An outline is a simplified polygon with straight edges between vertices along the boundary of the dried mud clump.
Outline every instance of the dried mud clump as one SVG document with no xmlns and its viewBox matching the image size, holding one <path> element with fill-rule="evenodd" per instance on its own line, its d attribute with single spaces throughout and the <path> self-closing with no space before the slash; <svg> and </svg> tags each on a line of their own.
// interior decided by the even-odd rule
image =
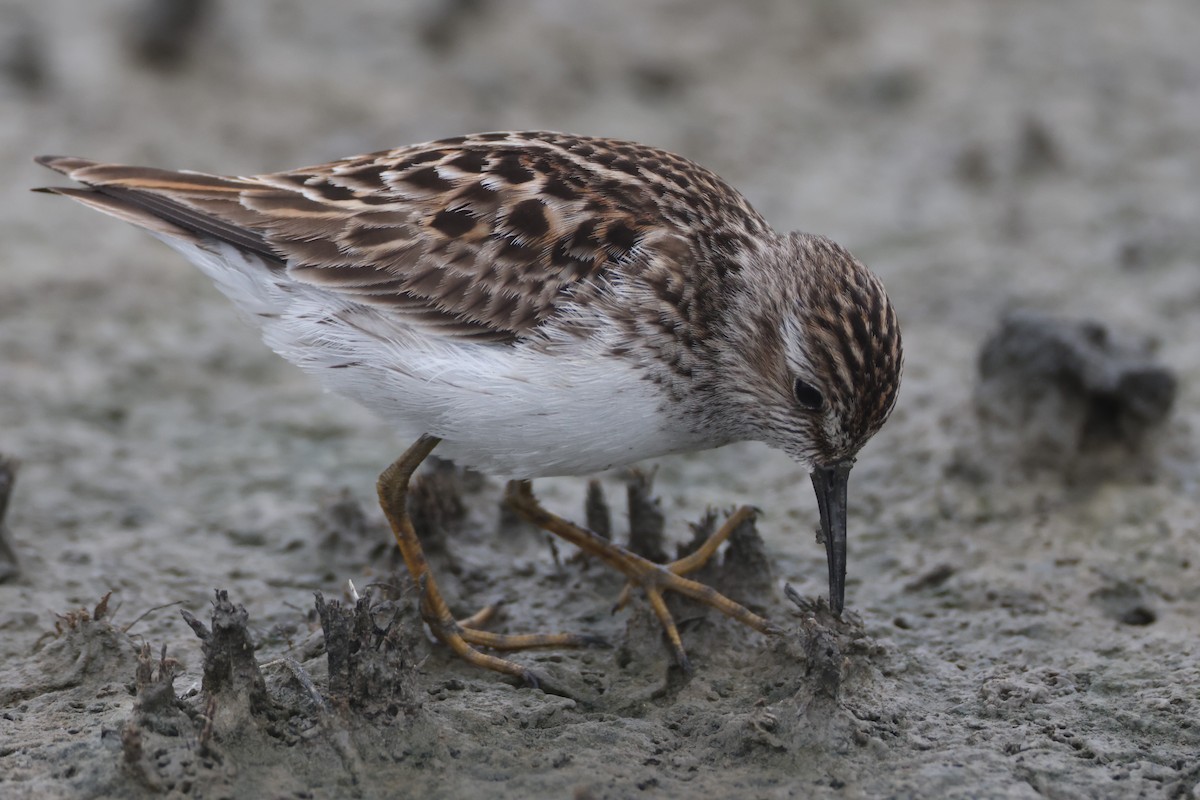
<svg viewBox="0 0 1200 800">
<path fill-rule="evenodd" d="M 378 565 L 385 570 L 402 566 L 403 558 L 386 523 L 381 524 L 369 518 L 365 504 L 350 490 L 344 489 L 334 495 L 323 498 L 311 519 L 314 535 L 320 557 L 319 568 L 315 573 L 313 583 L 317 585 L 334 583 L 342 580 L 344 575 L 362 570 L 363 565 Z"/>
<path fill-rule="evenodd" d="M 136 696 L 132 715 L 121 728 L 121 752 L 125 774 L 140 785 L 170 796 L 190 796 L 201 789 L 212 796 L 246 796 L 250 786 L 261 785 L 260 764 L 280 761 L 289 749 L 307 743 L 311 752 L 324 754 L 338 750 L 338 735 L 324 711 L 324 703 L 301 666 L 287 658 L 280 660 L 311 692 L 300 702 L 278 679 L 269 684 L 257 662 L 246 609 L 231 602 L 227 591 L 216 591 L 209 625 L 184 611 L 184 619 L 200 639 L 203 655 L 201 691 L 178 698 L 172 683 L 179 671 L 177 663 L 163 652 L 155 662 L 148 646 L 141 647 L 133 686 Z M 278 778 L 280 795 L 322 782 L 306 761 L 285 778 Z"/>
<path fill-rule="evenodd" d="M 57 615 L 54 631 L 43 635 L 34 647 L 34 658 L 27 662 L 17 674 L 20 679 L 0 684 L 0 707 L 7 707 L 30 698 L 76 689 L 89 683 L 127 672 L 133 659 L 133 649 L 129 636 L 108 621 L 110 592 L 103 597 L 93 609 L 80 608 Z"/>
<path fill-rule="evenodd" d="M 773 573 L 765 546 L 756 527 L 755 514 L 751 512 L 734 527 L 720 551 L 687 577 L 704 584 L 759 613 L 767 613 L 774 600 Z M 629 615 L 622 635 L 616 643 L 615 662 L 626 674 L 638 673 L 663 686 L 674 662 L 664 644 L 661 624 L 640 597 L 626 606 Z M 627 496 L 629 527 L 629 549 L 659 563 L 671 561 L 666 552 L 665 521 L 660 499 L 653 493 L 653 474 L 633 469 L 627 481 Z M 683 634 L 689 652 L 719 654 L 733 645 L 731 637 L 753 635 L 736 623 L 722 619 L 718 611 L 669 591 L 664 597 Z M 710 509 L 700 521 L 691 525 L 692 540 L 678 546 L 675 558 L 683 558 L 694 552 L 734 515 L 731 511 L 720 513 Z M 584 509 L 589 517 L 609 518 L 608 505 L 598 484 L 590 485 Z"/>
<path fill-rule="evenodd" d="M 722 549 L 700 568 L 687 577 L 709 586 L 757 613 L 765 614 L 772 605 L 775 598 L 773 573 L 764 543 L 758 531 L 755 511 L 738 523 L 730 533 Z M 697 523 L 690 523 L 691 539 L 676 546 L 676 559 L 684 558 L 697 550 L 734 515 L 732 511 L 719 512 L 710 508 Z M 683 617 L 705 616 L 708 607 L 685 598 L 672 595 L 667 598 L 672 607 L 681 609 Z"/>
<path fill-rule="evenodd" d="M 756 704 L 756 712 L 747 718 L 752 723 L 743 746 L 760 745 L 792 758 L 807 758 L 819 753 L 846 752 L 877 740 L 899 737 L 904 724 L 903 713 L 895 709 L 886 689 L 883 672 L 890 657 L 886 649 L 867 634 L 863 620 L 851 612 L 835 616 L 824 599 L 803 597 L 787 584 L 783 593 L 791 603 L 793 623 L 783 635 L 772 639 L 771 656 L 761 665 L 759 681 L 771 684 Z"/>
<path fill-rule="evenodd" d="M 463 499 L 463 474 L 451 462 L 439 460 L 433 466 L 417 475 L 411 482 L 408 499 L 408 513 L 427 555 L 442 557 L 451 555 L 453 549 L 447 546 L 448 539 L 459 531 L 467 515 L 467 509 Z M 398 554 L 398 548 L 392 547 Z"/>
<path fill-rule="evenodd" d="M 186 610 L 181 612 L 185 620 L 201 640 L 204 658 L 202 689 L 210 698 L 225 697 L 233 698 L 236 705 L 244 705 L 253 716 L 269 709 L 271 701 L 266 689 L 266 684 L 254 656 L 255 649 L 248 627 L 249 615 L 245 608 L 230 601 L 227 591 L 217 589 L 211 621 L 211 630 Z"/>
<path fill-rule="evenodd" d="M 139 651 L 133 687 L 135 698 L 132 715 L 122 726 L 120 735 L 123 766 L 129 775 L 143 785 L 158 792 L 178 791 L 186 795 L 195 784 L 200 770 L 211 770 L 217 766 L 212 756 L 195 751 L 196 734 L 203 730 L 203 721 L 198 713 L 178 698 L 175 692 L 174 680 L 179 671 L 179 663 L 166 655 L 166 647 L 161 650 L 158 660 L 153 658 L 151 647 L 147 642 Z"/>
<path fill-rule="evenodd" d="M 447 541 L 462 533 L 467 515 L 467 507 L 464 496 L 476 475 L 459 469 L 449 461 L 430 459 L 428 466 L 410 482 L 407 506 L 408 512 L 426 555 L 440 559 L 443 569 L 455 571 L 459 568 Z M 385 564 L 397 568 L 404 563 L 389 527 L 371 522 L 363 505 L 351 491 L 343 490 L 322 502 L 312 519 L 319 548 L 328 558 L 327 566 L 342 565 L 347 568 L 357 568 L 364 564 Z M 337 571 L 331 568 L 325 579 L 332 580 Z"/>
<path fill-rule="evenodd" d="M 9 4 L 6 8 L 0 8 L 0 88 L 12 88 L 29 99 L 44 93 L 50 82 L 50 72 L 47 61 L 47 48 L 40 27 L 26 9 L 18 5 Z"/>
<path fill-rule="evenodd" d="M 730 533 L 718 565 L 715 558 L 705 568 L 712 586 L 722 593 L 760 614 L 766 614 L 775 599 L 773 572 L 765 545 L 758 531 L 755 514 L 751 514 L 739 523 Z M 692 525 L 693 537 L 691 542 L 679 548 L 678 557 L 682 558 L 694 550 L 725 522 L 716 512 L 710 511 L 697 523 Z M 730 518 L 728 512 L 723 518 Z"/>
<path fill-rule="evenodd" d="M 208 626 L 186 611 L 181 614 L 200 639 L 203 655 L 201 691 L 178 697 L 173 684 L 181 666 L 164 651 L 154 660 L 149 645 L 142 645 L 131 690 L 136 694 L 132 714 L 120 728 L 121 760 L 125 775 L 142 787 L 170 796 L 246 796 L 250 786 L 261 785 L 260 764 L 281 761 L 289 749 L 308 742 L 310 753 L 336 750 L 337 735 L 319 738 L 321 733 L 332 729 L 323 702 L 302 668 L 289 658 L 282 660 L 301 684 L 311 688 L 303 703 L 297 701 L 278 680 L 269 685 L 255 658 L 256 647 L 249 631 L 249 615 L 245 608 L 231 602 L 227 591 L 217 590 Z M 314 784 L 318 777 L 299 765 L 278 787 L 282 793 Z"/>
<path fill-rule="evenodd" d="M 840 618 L 832 613 L 825 601 L 800 596 L 790 584 L 785 586 L 784 594 L 794 607 L 792 614 L 799 620 L 796 633 L 785 638 L 783 648 L 793 650 L 795 654 L 806 666 L 806 674 L 802 689 L 809 701 L 821 704 L 835 704 L 841 699 L 851 662 L 846 653 L 862 642 L 866 637 L 861 619 L 852 613 Z"/>
<path fill-rule="evenodd" d="M 181 707 L 177 700 L 174 688 L 174 681 L 180 666 L 176 660 L 168 657 L 164 645 L 157 660 L 153 659 L 150 643 L 144 643 L 139 653 L 134 685 L 136 696 L 134 707 L 135 717 L 147 727 L 172 735 L 179 735 L 181 729 L 176 718 Z"/>
<path fill-rule="evenodd" d="M 629 550 L 651 561 L 662 563 L 668 560 L 664 537 L 665 521 L 660 499 L 653 494 L 654 472 L 635 468 L 631 470 L 627 486 L 627 498 L 629 521 Z"/>
<path fill-rule="evenodd" d="M 1066 320 L 1029 311 L 1018 311 L 1005 316 L 996 332 L 983 345 L 979 359 L 979 383 L 974 397 L 989 453 L 1006 453 L 1021 464 L 1053 468 L 1074 474 L 1098 476 L 1129 469 L 1131 455 L 1150 455 L 1155 435 L 1166 423 L 1175 400 L 1177 381 L 1173 372 L 1153 359 L 1151 344 L 1115 333 L 1101 322 Z"/>
<path fill-rule="evenodd" d="M 320 593 L 316 593 L 316 608 L 324 632 L 329 674 L 329 697 L 335 705 L 351 709 L 368 717 L 394 717 L 401 713 L 412 715 L 419 707 L 416 689 L 416 666 L 423 643 L 421 622 L 412 591 L 407 591 L 398 599 L 373 603 L 372 593 L 368 592 L 351 607 L 336 601 L 326 601 Z"/>
<path fill-rule="evenodd" d="M 1103 585 L 1090 593 L 1089 598 L 1106 616 L 1124 625 L 1137 626 L 1145 626 L 1154 624 L 1158 618 L 1152 591 L 1145 586 L 1133 581 L 1112 578 L 1106 576 Z"/>
<path fill-rule="evenodd" d="M 143 0 L 128 18 L 127 45 L 131 54 L 144 65 L 159 70 L 172 70 L 180 68 L 186 64 L 194 49 L 194 45 L 204 24 L 214 11 L 212 0 Z"/>
<path fill-rule="evenodd" d="M 588 529 L 605 539 L 612 539 L 612 521 L 611 512 L 604 494 L 602 485 L 599 480 L 592 479 L 588 481 L 585 503 L 585 523 Z"/>
<path fill-rule="evenodd" d="M 120 730 L 123 772 L 142 786 L 169 795 L 190 796 L 200 787 L 216 796 L 251 796 L 250 787 L 263 784 L 259 764 L 291 762 L 291 773 L 271 778 L 277 796 L 319 796 L 326 789 L 334 796 L 352 796 L 348 788 L 361 783 L 363 758 L 376 758 L 369 736 L 362 742 L 354 737 L 360 726 L 344 713 L 349 709 L 381 725 L 403 712 L 410 717 L 416 712 L 414 654 L 421 640 L 418 616 L 408 594 L 373 604 L 369 594 L 351 607 L 317 597 L 317 611 L 325 631 L 330 690 L 324 698 L 303 665 L 287 656 L 259 667 L 246 609 L 231 602 L 227 591 L 216 591 L 209 625 L 184 611 L 183 616 L 201 640 L 203 656 L 201 692 L 191 697 L 177 698 L 173 684 L 179 666 L 163 652 L 155 661 L 148 645 L 142 647 L 135 672 L 133 713 Z M 339 763 L 343 769 L 331 772 L 320 764 Z M 287 755 L 294 748 L 304 756 Z"/>
</svg>

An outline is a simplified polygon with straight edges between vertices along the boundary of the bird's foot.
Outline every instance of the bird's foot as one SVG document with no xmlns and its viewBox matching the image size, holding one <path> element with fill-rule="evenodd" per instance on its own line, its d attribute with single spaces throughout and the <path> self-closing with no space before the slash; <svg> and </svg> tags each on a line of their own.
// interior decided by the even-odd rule
<svg viewBox="0 0 1200 800">
<path fill-rule="evenodd" d="M 561 537 L 605 561 L 627 577 L 628 582 L 617 602 L 614 612 L 627 602 L 633 587 L 641 588 L 662 626 L 677 663 L 685 670 L 690 670 L 690 664 L 675 622 L 664 599 L 665 591 L 674 591 L 710 607 L 758 631 L 769 634 L 779 633 L 779 629 L 767 620 L 708 586 L 682 576 L 701 568 L 735 528 L 755 513 L 752 508 L 742 507 L 694 553 L 669 564 L 657 564 L 617 544 L 545 510 L 535 498 L 528 481 L 514 481 L 509 484 L 508 501 L 521 516 L 530 522 Z"/>
</svg>

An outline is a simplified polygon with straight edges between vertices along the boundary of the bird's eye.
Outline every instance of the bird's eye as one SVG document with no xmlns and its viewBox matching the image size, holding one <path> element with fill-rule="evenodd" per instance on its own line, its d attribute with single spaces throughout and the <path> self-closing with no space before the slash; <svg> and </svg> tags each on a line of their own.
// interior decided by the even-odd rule
<svg viewBox="0 0 1200 800">
<path fill-rule="evenodd" d="M 794 385 L 794 395 L 797 403 L 806 410 L 815 412 L 820 411 L 824 404 L 824 400 L 820 391 L 811 384 L 800 378 L 796 378 Z"/>
</svg>

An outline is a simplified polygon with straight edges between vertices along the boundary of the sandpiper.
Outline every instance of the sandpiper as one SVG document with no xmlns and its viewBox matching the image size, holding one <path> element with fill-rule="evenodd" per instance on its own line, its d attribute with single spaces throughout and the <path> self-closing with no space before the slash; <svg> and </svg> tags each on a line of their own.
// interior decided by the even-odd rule
<svg viewBox="0 0 1200 800">
<path fill-rule="evenodd" d="M 895 313 L 880 281 L 845 249 L 821 235 L 775 233 L 742 195 L 711 172 L 678 155 L 630 142 L 546 132 L 495 132 L 455 137 L 283 172 L 241 178 L 108 164 L 68 156 L 37 159 L 85 186 L 47 189 L 144 228 L 195 263 L 262 332 L 266 344 L 331 390 L 374 410 L 414 444 L 378 478 L 378 495 L 409 570 L 423 588 L 423 615 L 432 632 L 470 662 L 536 682 L 532 670 L 482 651 L 583 644 L 589 637 L 570 634 L 502 635 L 481 629 L 483 614 L 457 621 L 438 590 L 405 507 L 410 476 L 433 448 L 457 463 L 510 479 L 507 499 L 522 516 L 608 562 L 644 591 L 681 666 L 689 663 L 662 592 L 678 591 L 762 632 L 775 630 L 767 620 L 685 575 L 703 564 L 751 509 L 741 508 L 693 556 L 659 565 L 543 509 L 531 493 L 530 478 L 586 474 L 656 456 L 753 439 L 781 449 L 811 471 L 828 563 L 831 608 L 841 613 L 846 583 L 846 482 L 857 451 L 886 421 L 895 403 L 902 367 L 901 337 Z"/>
</svg>

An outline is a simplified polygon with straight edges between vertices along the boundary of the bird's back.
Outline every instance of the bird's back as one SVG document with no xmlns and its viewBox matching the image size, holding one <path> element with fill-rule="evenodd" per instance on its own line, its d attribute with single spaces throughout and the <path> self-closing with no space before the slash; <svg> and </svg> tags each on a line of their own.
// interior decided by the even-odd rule
<svg viewBox="0 0 1200 800">
<path fill-rule="evenodd" d="M 262 327 L 266 343 L 286 358 L 318 376 L 326 386 L 379 412 L 408 435 L 431 433 L 447 439 L 442 451 L 468 465 L 519 476 L 583 473 L 660 454 L 721 443 L 681 429 L 661 411 L 663 398 L 629 344 L 647 334 L 634 306 L 653 305 L 654 336 L 694 340 L 726 258 L 769 229 L 742 196 L 706 169 L 666 151 L 626 142 L 546 133 L 496 133 L 457 137 L 285 172 L 242 178 L 95 163 L 71 157 L 44 157 L 38 161 L 86 185 L 52 190 L 149 230 L 195 262 L 240 309 Z M 618 441 L 603 434 L 613 426 L 634 434 Z"/>
</svg>

